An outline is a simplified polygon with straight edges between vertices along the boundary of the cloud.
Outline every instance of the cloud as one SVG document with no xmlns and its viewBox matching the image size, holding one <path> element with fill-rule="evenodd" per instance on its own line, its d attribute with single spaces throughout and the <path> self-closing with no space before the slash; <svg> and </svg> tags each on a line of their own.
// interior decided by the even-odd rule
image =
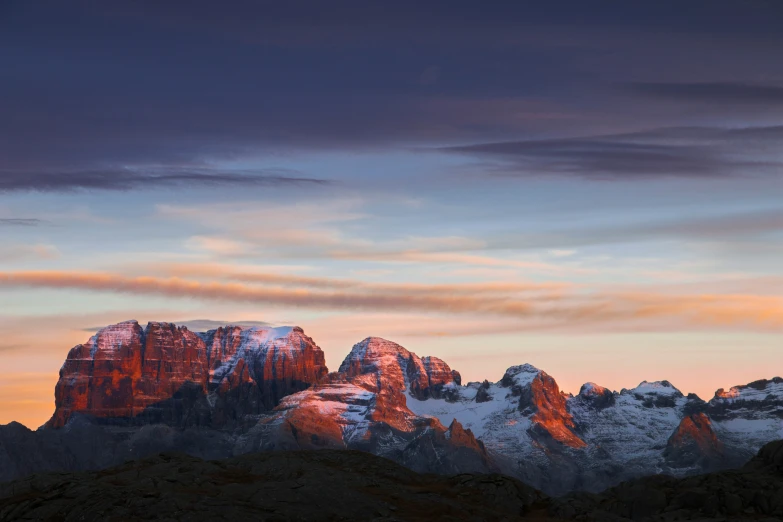
<svg viewBox="0 0 783 522">
<path fill-rule="evenodd" d="M 257 326 L 262 327 L 275 326 L 270 322 L 250 320 L 230 321 L 224 321 L 205 319 L 196 319 L 194 320 L 179 320 L 175 322 L 179 326 L 184 326 L 193 331 L 199 332 L 203 332 L 229 325 L 234 326 L 252 327 Z M 94 333 L 103 328 L 105 325 L 102 326 L 88 327 L 81 329 L 86 332 Z"/>
<path fill-rule="evenodd" d="M 233 172 L 214 169 L 191 169 L 166 167 L 145 169 L 115 169 L 50 172 L 34 171 L 0 171 L 0 192 L 34 191 L 45 192 L 67 192 L 77 190 L 126 190 L 144 188 L 204 186 L 264 186 L 323 185 L 330 182 L 326 180 L 291 175 L 290 171 L 277 170 L 246 172 Z"/>
<path fill-rule="evenodd" d="M 363 201 L 334 199 L 323 203 L 299 203 L 294 213 L 289 206 L 271 203 L 260 207 L 256 202 L 238 202 L 192 206 L 158 205 L 158 214 L 164 217 L 198 222 L 212 229 L 217 229 L 217 234 L 192 236 L 185 241 L 185 246 L 196 252 L 205 253 L 220 259 L 232 258 L 277 257 L 288 259 L 331 259 L 343 261 L 359 261 L 388 264 L 446 264 L 503 267 L 532 270 L 550 273 L 579 273 L 586 272 L 576 267 L 561 266 L 536 260 L 506 259 L 472 253 L 487 247 L 485 239 L 450 235 L 436 236 L 409 235 L 404 237 L 383 240 L 378 237 L 378 228 L 371 228 L 372 237 L 358 236 L 359 232 L 374 216 L 359 208 Z M 264 223 L 265 227 L 258 227 L 256 223 Z"/>
<path fill-rule="evenodd" d="M 12 226 L 31 227 L 35 227 L 43 224 L 47 222 L 38 219 L 32 218 L 0 218 L 0 226 Z"/>
<path fill-rule="evenodd" d="M 56 259 L 60 257 L 60 252 L 57 246 L 45 244 L 5 244 L 0 246 L 0 261 L 16 261 L 30 259 Z"/>
<path fill-rule="evenodd" d="M 436 150 L 489 159 L 496 162 L 487 170 L 491 174 L 504 177 L 524 177 L 554 174 L 595 179 L 629 180 L 668 177 L 681 177 L 711 179 L 762 174 L 776 176 L 783 174 L 783 162 L 776 153 L 783 144 L 783 126 L 742 128 L 710 128 L 688 127 L 664 128 L 629 133 L 552 139 L 497 142 L 441 148 Z"/>
<path fill-rule="evenodd" d="M 574 285 L 569 283 L 557 282 L 546 282 L 542 283 L 505 281 L 451 284 L 381 283 L 375 283 L 353 279 L 321 277 L 312 277 L 254 271 L 236 268 L 226 264 L 194 263 L 159 263 L 143 265 L 146 269 L 165 274 L 169 277 L 196 277 L 228 280 L 269 285 L 315 289 L 348 290 L 359 291 L 369 294 L 396 294 L 409 295 L 438 293 L 475 295 L 486 294 L 504 294 L 540 292 L 559 292 Z"/>
<path fill-rule="evenodd" d="M 27 272 L 0 272 L 0 286 L 82 290 L 162 296 L 181 299 L 218 300 L 297 307 L 320 310 L 345 310 L 415 312 L 442 314 L 471 314 L 514 318 L 531 329 L 567 327 L 593 328 L 597 326 L 618 323 L 625 328 L 650 328 L 654 329 L 720 327 L 765 331 L 780 331 L 783 327 L 783 300 L 775 296 L 698 294 L 694 295 L 661 294 L 642 292 L 578 292 L 524 296 L 506 295 L 477 295 L 428 289 L 418 292 L 317 291 L 256 286 L 246 284 L 196 281 L 177 278 L 129 277 L 116 274 L 52 271 Z"/>
<path fill-rule="evenodd" d="M 625 86 L 633 92 L 648 96 L 687 102 L 717 103 L 758 104 L 766 106 L 773 105 L 783 105 L 783 86 L 763 85 L 743 83 L 715 82 L 687 83 L 677 83 L 649 82 L 647 83 L 630 83 Z"/>
<path fill-rule="evenodd" d="M 620 224 L 610 223 L 601 226 L 587 227 L 576 227 L 545 232 L 514 235 L 500 235 L 487 238 L 488 249 L 527 249 L 575 247 L 639 242 L 644 241 L 681 240 L 692 244 L 710 242 L 726 243 L 728 248 L 737 248 L 731 242 L 739 240 L 746 244 L 750 239 L 766 240 L 770 235 L 783 231 L 783 208 L 769 208 L 756 211 L 694 216 L 686 216 L 664 219 L 647 220 Z M 771 241 L 768 245 L 775 246 Z"/>
<path fill-rule="evenodd" d="M 531 7 L 507 3 L 489 11 L 466 3 L 395 2 L 386 6 L 347 1 L 327 8 L 317 1 L 265 6 L 249 2 L 215 8 L 210 2 L 120 2 L 98 7 L 82 0 L 67 6 L 49 1 L 43 9 L 16 1 L 0 19 L 0 33 L 10 53 L 0 83 L 0 153 L 5 167 L 27 172 L 61 173 L 65 167 L 87 177 L 78 187 L 116 187 L 119 181 L 96 179 L 94 172 L 106 166 L 177 164 L 215 158 L 244 159 L 286 151 L 340 148 L 349 150 L 410 145 L 495 141 L 512 136 L 541 136 L 627 126 L 628 122 L 661 121 L 655 104 L 619 104 L 615 86 L 605 79 L 632 82 L 640 69 L 652 78 L 684 79 L 696 65 L 705 77 L 750 78 L 749 72 L 775 71 L 780 39 L 778 7 L 757 5 L 732 17 L 726 7 L 700 10 L 699 16 L 677 16 L 670 8 L 643 6 L 587 7 L 579 2 Z M 710 40 L 705 60 L 704 34 L 721 34 Z M 44 186 L 63 186 L 58 180 L 38 180 Z M 676 121 L 683 121 L 680 111 L 669 111 Z M 767 39 L 763 48 L 756 43 L 762 33 Z"/>
</svg>

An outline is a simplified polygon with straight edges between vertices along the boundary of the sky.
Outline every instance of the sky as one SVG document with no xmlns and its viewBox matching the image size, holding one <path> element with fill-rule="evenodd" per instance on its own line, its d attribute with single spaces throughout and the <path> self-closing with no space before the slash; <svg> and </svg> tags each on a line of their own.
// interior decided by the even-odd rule
<svg viewBox="0 0 783 522">
<path fill-rule="evenodd" d="M 575 393 L 588 380 L 619 391 L 645 380 L 666 380 L 707 400 L 718 389 L 783 374 L 783 3 L 775 0 L 621 2 L 613 1 L 490 2 L 151 1 L 4 1 L 0 2 L 0 366 L 0 424 L 16 420 L 36 428 L 52 414 L 57 372 L 71 347 L 88 339 L 99 327 L 128 319 L 170 321 L 203 330 L 225 323 L 299 325 L 321 346 L 333 371 L 355 343 L 371 335 L 394 340 L 417 354 L 442 357 L 467 380 L 499 380 L 508 366 L 529 362 L 551 374 L 565 391 Z"/>
</svg>

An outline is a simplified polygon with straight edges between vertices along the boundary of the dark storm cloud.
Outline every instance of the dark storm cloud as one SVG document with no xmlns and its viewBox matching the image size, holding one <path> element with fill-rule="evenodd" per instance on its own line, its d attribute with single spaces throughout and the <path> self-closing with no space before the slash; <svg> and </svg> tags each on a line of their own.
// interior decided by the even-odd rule
<svg viewBox="0 0 783 522">
<path fill-rule="evenodd" d="M 783 43 L 779 25 L 782 3 L 710 2 L 559 2 L 545 3 L 497 2 L 488 7 L 471 2 L 276 2 L 138 1 L 76 2 L 0 1 L 0 172 L 40 172 L 37 182 L 26 184 L 13 174 L 4 188 L 132 188 L 144 183 L 212 183 L 198 175 L 194 180 L 104 176 L 99 171 L 154 164 L 169 167 L 323 149 L 356 150 L 416 145 L 491 142 L 527 137 L 597 133 L 637 127 L 684 124 L 681 114 L 694 103 L 682 91 L 673 108 L 662 84 L 644 83 L 651 78 L 694 89 L 688 74 L 696 65 L 728 94 L 755 83 L 724 84 L 725 77 L 744 78 L 763 70 L 770 84 L 783 82 L 777 66 Z M 565 156 L 561 169 L 582 172 L 590 165 L 614 174 L 641 157 L 640 175 L 671 169 L 699 173 L 713 168 L 698 158 L 701 151 L 657 144 L 600 146 L 592 142 L 560 144 Z M 639 96 L 616 97 L 618 83 L 663 93 L 639 104 Z M 758 90 L 755 110 L 778 106 L 776 93 Z M 541 145 L 547 164 L 559 145 Z M 706 107 L 692 117 L 715 116 L 715 107 Z M 740 114 L 721 108 L 720 117 Z M 71 185 L 58 173 L 71 173 Z"/>
<path fill-rule="evenodd" d="M 729 129 L 715 128 L 665 128 L 642 132 L 557 139 L 501 142 L 451 147 L 439 150 L 485 158 L 496 162 L 487 171 L 502 176 L 534 176 L 544 174 L 556 174 L 605 179 L 645 179 L 651 177 L 676 177 L 717 178 L 729 176 L 748 176 L 762 174 L 780 176 L 783 172 L 783 164 L 775 154 L 783 145 L 783 126 Z"/>
<path fill-rule="evenodd" d="M 239 173 L 233 172 L 180 170 L 175 172 L 170 169 L 162 172 L 124 170 L 104 170 L 73 172 L 26 172 L 0 171 L 0 192 L 29 191 L 52 192 L 64 192 L 76 190 L 128 190 L 136 188 L 156 188 L 162 186 L 224 186 L 229 185 L 266 186 L 306 184 L 328 184 L 328 180 L 302 177 L 283 176 L 278 170 L 267 173 Z M 38 224 L 37 220 L 15 220 L 19 221 L 34 221 Z M 12 223 L 32 225 L 34 223 Z"/>
<path fill-rule="evenodd" d="M 783 87 L 779 86 L 747 84 L 743 83 L 633 83 L 628 86 L 631 91 L 650 96 L 692 102 L 711 102 L 753 104 L 783 104 Z"/>
<path fill-rule="evenodd" d="M 35 227 L 45 223 L 45 222 L 39 219 L 31 218 L 0 218 L 0 226 L 12 226 L 31 227 Z"/>
</svg>

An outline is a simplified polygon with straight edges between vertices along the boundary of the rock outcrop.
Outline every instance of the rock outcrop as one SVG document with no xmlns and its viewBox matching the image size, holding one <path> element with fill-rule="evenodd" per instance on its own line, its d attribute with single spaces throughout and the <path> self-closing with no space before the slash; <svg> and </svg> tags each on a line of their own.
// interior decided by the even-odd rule
<svg viewBox="0 0 783 522">
<path fill-rule="evenodd" d="M 327 375 L 323 352 L 300 328 L 260 328 L 224 327 L 201 334 L 167 323 L 150 322 L 144 329 L 134 320 L 100 329 L 87 343 L 72 348 L 61 370 L 55 393 L 56 410 L 46 425 L 51 428 L 63 427 L 74 413 L 85 414 L 107 422 L 120 423 L 224 426 L 246 415 L 270 411 L 285 396 L 311 386 Z"/>
<path fill-rule="evenodd" d="M 667 446 L 663 453 L 669 465 L 675 468 L 697 467 L 701 470 L 709 470 L 720 467 L 724 452 L 723 444 L 719 439 L 708 416 L 703 413 L 697 413 L 686 416 L 682 419 L 678 427 L 667 442 Z"/>
</svg>

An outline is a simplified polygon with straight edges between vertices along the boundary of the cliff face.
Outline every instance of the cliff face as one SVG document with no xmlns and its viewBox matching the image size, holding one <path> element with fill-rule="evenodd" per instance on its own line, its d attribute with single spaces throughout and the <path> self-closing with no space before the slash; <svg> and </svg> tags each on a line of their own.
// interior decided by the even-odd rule
<svg viewBox="0 0 783 522">
<path fill-rule="evenodd" d="M 256 328 L 224 327 L 200 335 L 169 323 L 149 323 L 144 329 L 134 320 L 102 328 L 86 343 L 72 348 L 61 370 L 55 393 L 56 410 L 46 427 L 56 428 L 64 426 L 74 413 L 86 414 L 99 419 L 130 420 L 190 425 L 224 425 L 246 414 L 256 414 L 272 409 L 285 396 L 306 388 L 327 375 L 323 352 L 300 328 Z"/>
<path fill-rule="evenodd" d="M 585 442 L 574 432 L 575 426 L 573 418 L 567 408 L 567 399 L 561 392 L 555 380 L 545 372 L 528 365 L 509 368 L 504 376 L 506 382 L 515 382 L 512 386 L 512 394 L 520 393 L 519 411 L 532 413 L 533 430 L 559 443 L 572 448 L 582 448 L 586 446 Z"/>
<path fill-rule="evenodd" d="M 361 449 L 396 460 L 417 471 L 436 472 L 490 471 L 494 468 L 484 446 L 469 429 L 465 429 L 454 419 L 448 429 L 435 417 L 413 413 L 408 407 L 408 401 L 447 396 L 458 389 L 459 375 L 444 362 L 434 357 L 420 357 L 397 344 L 380 338 L 369 338 L 356 344 L 340 366 L 340 371 L 329 375 L 328 379 L 305 391 L 286 397 L 276 409 L 276 415 L 260 422 L 257 431 L 266 433 L 261 438 L 268 449 L 298 449 L 331 448 Z"/>
<path fill-rule="evenodd" d="M 709 417 L 703 413 L 694 413 L 683 418 L 679 425 L 668 441 L 663 455 L 671 466 L 682 468 L 690 466 L 698 466 L 704 469 L 715 467 L 719 464 L 724 452 L 723 445 L 719 440 Z"/>
<path fill-rule="evenodd" d="M 375 385 L 380 392 L 385 389 L 400 391 L 407 390 L 411 396 L 421 399 L 442 396 L 444 386 L 453 383 L 458 385 L 462 382 L 459 373 L 453 370 L 441 359 L 434 357 L 421 358 L 398 344 L 376 337 L 370 337 L 356 344 L 340 366 L 339 372 L 349 379 L 364 376 L 372 376 L 375 380 Z"/>
</svg>

